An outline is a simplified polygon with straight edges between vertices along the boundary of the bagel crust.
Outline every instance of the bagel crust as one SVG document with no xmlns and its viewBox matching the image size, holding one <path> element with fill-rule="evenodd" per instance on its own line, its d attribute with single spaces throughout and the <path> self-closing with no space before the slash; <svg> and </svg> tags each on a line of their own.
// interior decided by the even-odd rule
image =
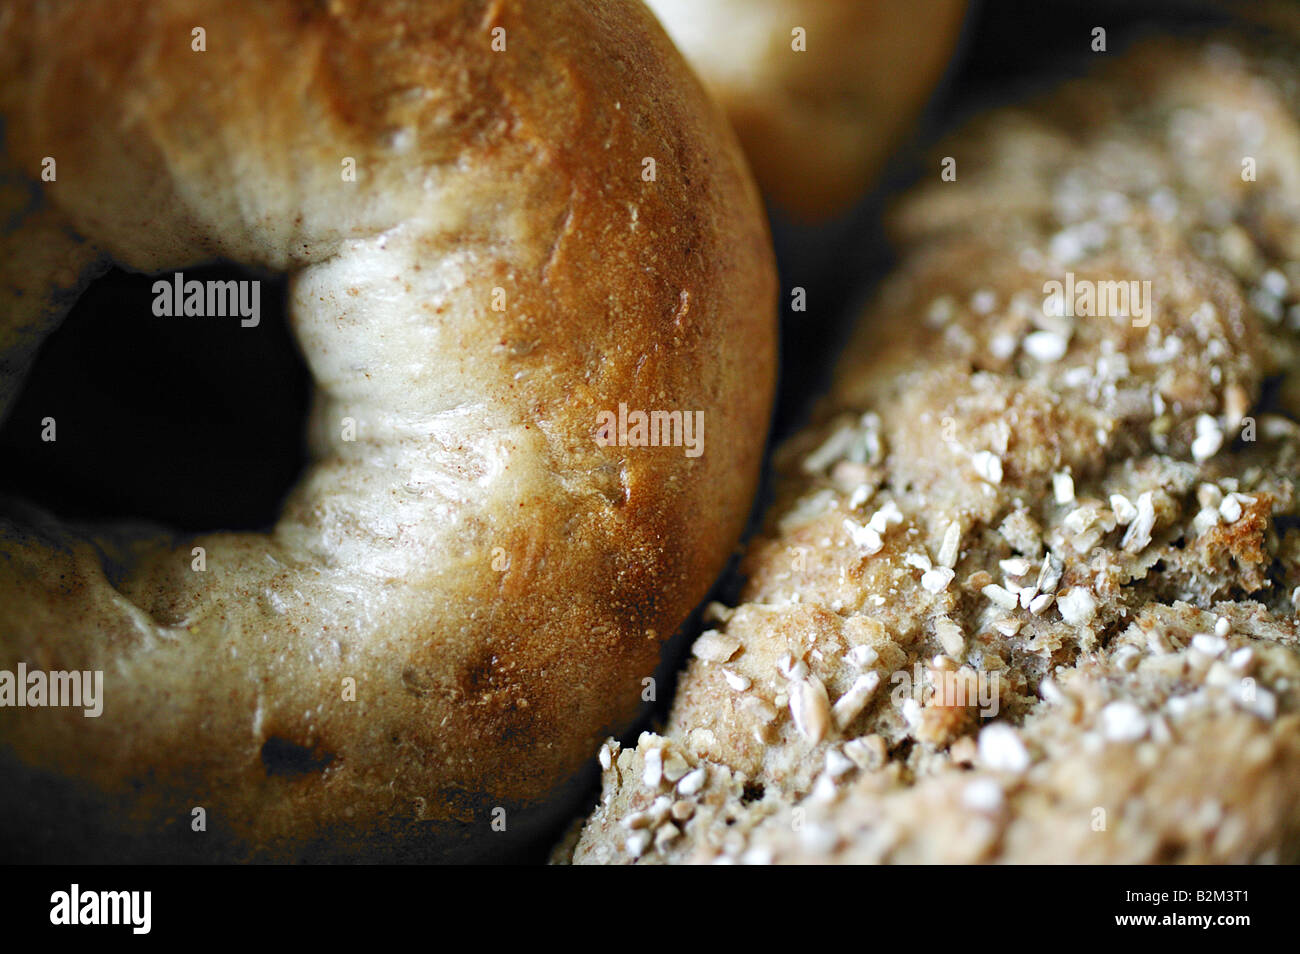
<svg viewBox="0 0 1300 954">
<path fill-rule="evenodd" d="M 15 501 L 0 508 L 0 670 L 103 671 L 103 715 L 65 708 L 0 708 L 0 839 L 11 856 L 41 860 L 415 860 L 493 856 L 550 824 L 574 771 L 634 716 L 662 644 L 707 591 L 743 528 L 757 480 L 775 378 L 775 273 L 760 204 L 734 138 L 651 15 L 638 2 L 229 2 L 225 0 L 9 3 L 0 8 L 0 107 L 5 133 L 0 260 L 0 412 L 12 397 L 36 347 L 89 277 L 108 263 L 164 274 L 215 258 L 290 273 L 290 322 L 317 385 L 309 427 L 312 461 L 271 533 L 212 533 L 193 538 L 133 525 L 70 527 Z M 597 440 L 598 415 L 621 409 L 703 411 L 703 453 Z M 57 160 L 57 180 L 38 183 L 45 156 Z"/>
</svg>

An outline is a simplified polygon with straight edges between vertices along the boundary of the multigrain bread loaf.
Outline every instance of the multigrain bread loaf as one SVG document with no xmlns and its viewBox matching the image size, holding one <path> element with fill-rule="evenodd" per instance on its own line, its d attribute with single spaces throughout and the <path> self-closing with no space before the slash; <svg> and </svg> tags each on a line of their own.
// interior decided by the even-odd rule
<svg viewBox="0 0 1300 954">
<path fill-rule="evenodd" d="M 737 607 L 712 607 L 712 627 L 697 639 L 665 727 L 623 750 L 613 740 L 602 750 L 603 788 L 593 814 L 555 853 L 574 862 L 1251 862 L 1300 858 L 1300 531 L 1297 348 L 1300 313 L 1300 62 L 1293 51 L 1222 38 L 1148 41 L 1036 102 L 984 115 L 939 149 L 935 178 L 902 201 L 893 220 L 903 260 L 867 309 L 812 424 L 779 450 L 777 498 L 742 564 L 748 579 Z M 939 180 L 942 157 L 955 159 L 956 181 Z"/>
</svg>

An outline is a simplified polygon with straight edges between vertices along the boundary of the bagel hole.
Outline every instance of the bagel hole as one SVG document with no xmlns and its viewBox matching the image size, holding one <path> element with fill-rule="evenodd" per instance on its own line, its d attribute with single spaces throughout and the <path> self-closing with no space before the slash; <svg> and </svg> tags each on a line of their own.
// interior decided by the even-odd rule
<svg viewBox="0 0 1300 954">
<path fill-rule="evenodd" d="M 112 269 L 90 285 L 43 345 L 6 419 L 0 425 L 0 494 L 25 498 L 65 518 L 81 520 L 146 519 L 188 532 L 265 529 L 274 523 L 283 499 L 305 466 L 304 425 L 310 397 L 310 376 L 285 321 L 286 279 L 225 265 L 183 269 L 184 281 L 259 281 L 259 323 L 245 328 L 238 314 L 225 317 L 159 317 L 154 314 L 154 283 L 175 274 L 144 275 Z M 44 440 L 45 420 L 54 419 L 54 441 Z"/>
</svg>

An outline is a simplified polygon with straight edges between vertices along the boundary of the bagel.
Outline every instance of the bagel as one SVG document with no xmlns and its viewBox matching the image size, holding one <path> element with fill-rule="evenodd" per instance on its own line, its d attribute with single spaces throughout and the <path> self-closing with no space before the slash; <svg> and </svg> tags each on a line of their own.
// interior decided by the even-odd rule
<svg viewBox="0 0 1300 954">
<path fill-rule="evenodd" d="M 16 500 L 0 508 L 0 671 L 103 673 L 102 714 L 58 706 L 0 707 L 0 841 L 12 859 L 309 861 L 491 857 L 546 828 L 576 769 L 634 716 L 662 645 L 709 589 L 744 526 L 758 476 L 774 388 L 776 277 L 762 206 L 732 132 L 649 12 L 632 0 L 350 2 L 188 0 L 28 3 L 0 7 L 0 112 L 4 125 L 0 301 L 0 410 L 11 402 L 36 349 L 87 281 L 110 263 L 172 280 L 178 269 L 217 259 L 290 275 L 289 321 L 316 384 L 308 432 L 312 460 L 270 532 L 178 533 L 125 523 L 73 527 Z M 602 422 L 627 410 L 697 415 L 701 452 L 612 433 Z"/>
<path fill-rule="evenodd" d="M 814 223 L 842 213 L 862 195 L 911 127 L 951 58 L 966 13 L 966 0 L 776 0 L 646 0 L 731 119 L 763 191 L 774 206 L 797 223 Z"/>
<path fill-rule="evenodd" d="M 1300 858 L 1300 424 L 1300 55 L 1294 44 L 1242 31 L 1144 41 L 1037 99 L 984 114 L 941 146 L 931 179 L 900 200 L 891 221 L 901 260 L 863 313 L 813 421 L 776 452 L 777 497 L 740 565 L 748 579 L 735 607 L 715 607 L 682 676 L 664 730 L 601 751 L 604 788 L 592 814 L 557 856 L 585 863 L 1174 863 L 1293 862 Z M 940 178 L 943 157 L 955 159 L 956 179 Z"/>
</svg>

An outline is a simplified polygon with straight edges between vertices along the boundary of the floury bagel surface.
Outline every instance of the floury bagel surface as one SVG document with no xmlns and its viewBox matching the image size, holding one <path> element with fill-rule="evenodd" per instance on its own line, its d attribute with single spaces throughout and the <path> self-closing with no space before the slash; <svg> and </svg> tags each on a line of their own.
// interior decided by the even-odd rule
<svg viewBox="0 0 1300 954">
<path fill-rule="evenodd" d="M 549 830 L 576 770 L 633 717 L 662 645 L 706 593 L 737 540 L 752 505 L 775 379 L 775 273 L 761 203 L 731 131 L 649 12 L 636 1 L 353 2 L 170 0 L 166 2 L 11 2 L 0 5 L 0 223 L 0 410 L 11 404 L 37 348 L 87 281 L 108 264 L 159 274 L 157 321 L 258 322 L 255 293 L 181 282 L 183 270 L 216 258 L 290 275 L 289 322 L 316 385 L 308 435 L 312 459 L 270 533 L 179 534 L 131 524 L 74 527 L 17 500 L 0 504 L 0 671 L 103 672 L 101 715 L 62 705 L 0 707 L 0 845 L 10 861 L 489 859 Z M 666 444 L 597 441 L 601 415 L 624 407 L 668 413 Z"/>
</svg>

